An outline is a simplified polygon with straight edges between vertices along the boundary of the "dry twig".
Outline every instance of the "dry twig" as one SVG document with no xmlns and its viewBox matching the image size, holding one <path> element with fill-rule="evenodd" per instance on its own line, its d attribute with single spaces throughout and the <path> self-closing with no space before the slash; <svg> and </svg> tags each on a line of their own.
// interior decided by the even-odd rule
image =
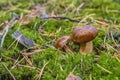
<svg viewBox="0 0 120 80">
<path fill-rule="evenodd" d="M 18 15 L 16 14 L 15 14 L 12 19 L 8 22 L 5 28 L 4 35 L 3 33 L 0 45 L 1 50 L 4 42 L 4 40 L 9 30 L 10 29 L 15 25 L 17 21 L 15 20 L 19 19 Z"/>
<path fill-rule="evenodd" d="M 30 56 L 34 54 L 36 54 L 43 51 L 44 50 L 35 50 L 32 52 L 23 52 L 22 54 L 26 56 Z"/>
</svg>

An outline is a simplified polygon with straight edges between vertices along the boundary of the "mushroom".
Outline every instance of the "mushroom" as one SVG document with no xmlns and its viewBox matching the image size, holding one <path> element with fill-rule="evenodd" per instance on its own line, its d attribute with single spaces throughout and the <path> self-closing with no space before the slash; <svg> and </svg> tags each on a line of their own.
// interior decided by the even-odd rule
<svg viewBox="0 0 120 80">
<path fill-rule="evenodd" d="M 83 54 L 92 52 L 93 48 L 93 44 L 92 40 L 97 36 L 98 32 L 98 31 L 95 27 L 88 25 L 86 26 L 74 28 L 72 31 L 72 34 L 70 38 L 72 41 L 73 39 L 73 42 L 80 44 L 80 53 Z"/>
<path fill-rule="evenodd" d="M 61 49 L 63 49 L 67 52 L 72 52 L 72 48 L 71 47 L 68 43 L 68 42 L 70 39 L 70 37 L 68 36 L 64 36 L 62 37 L 58 39 L 57 39 L 55 44 L 56 48 Z"/>
</svg>

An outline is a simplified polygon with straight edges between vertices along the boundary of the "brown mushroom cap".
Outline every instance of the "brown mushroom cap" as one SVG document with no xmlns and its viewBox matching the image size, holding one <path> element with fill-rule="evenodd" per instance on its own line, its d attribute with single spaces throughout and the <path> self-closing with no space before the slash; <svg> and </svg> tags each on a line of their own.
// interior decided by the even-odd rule
<svg viewBox="0 0 120 80">
<path fill-rule="evenodd" d="M 71 37 L 72 40 L 77 43 L 84 43 L 88 42 L 92 40 L 97 36 L 98 32 L 98 31 L 95 27 L 91 26 L 87 25 L 89 26 L 78 27 L 73 29 Z"/>
<path fill-rule="evenodd" d="M 64 36 L 62 37 L 58 39 L 57 39 L 55 44 L 56 48 L 63 48 L 67 43 L 70 38 L 69 36 Z"/>
</svg>

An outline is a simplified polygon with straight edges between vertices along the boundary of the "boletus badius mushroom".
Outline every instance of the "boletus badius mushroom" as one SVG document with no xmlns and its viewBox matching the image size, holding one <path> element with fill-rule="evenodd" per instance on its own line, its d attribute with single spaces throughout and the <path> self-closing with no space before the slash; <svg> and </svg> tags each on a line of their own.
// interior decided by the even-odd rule
<svg viewBox="0 0 120 80">
<path fill-rule="evenodd" d="M 92 40 L 97 36 L 98 32 L 98 31 L 95 27 L 88 25 L 86 26 L 74 28 L 72 31 L 72 34 L 70 38 L 73 42 L 80 44 L 80 53 L 83 54 L 92 52 L 93 48 L 93 44 Z"/>
<path fill-rule="evenodd" d="M 70 36 L 64 36 L 56 40 L 55 47 L 59 49 L 63 48 L 61 49 L 63 49 L 67 52 L 72 52 L 72 48 L 71 47 L 68 43 L 68 40 L 70 40 Z"/>
</svg>

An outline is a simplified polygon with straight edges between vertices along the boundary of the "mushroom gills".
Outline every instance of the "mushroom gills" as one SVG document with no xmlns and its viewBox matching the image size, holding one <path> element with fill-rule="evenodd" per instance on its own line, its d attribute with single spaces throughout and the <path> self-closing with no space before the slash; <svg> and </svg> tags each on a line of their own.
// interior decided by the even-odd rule
<svg viewBox="0 0 120 80">
<path fill-rule="evenodd" d="M 82 54 L 91 53 L 93 49 L 93 42 L 92 41 L 88 41 L 90 42 L 80 44 L 80 53 Z"/>
</svg>

